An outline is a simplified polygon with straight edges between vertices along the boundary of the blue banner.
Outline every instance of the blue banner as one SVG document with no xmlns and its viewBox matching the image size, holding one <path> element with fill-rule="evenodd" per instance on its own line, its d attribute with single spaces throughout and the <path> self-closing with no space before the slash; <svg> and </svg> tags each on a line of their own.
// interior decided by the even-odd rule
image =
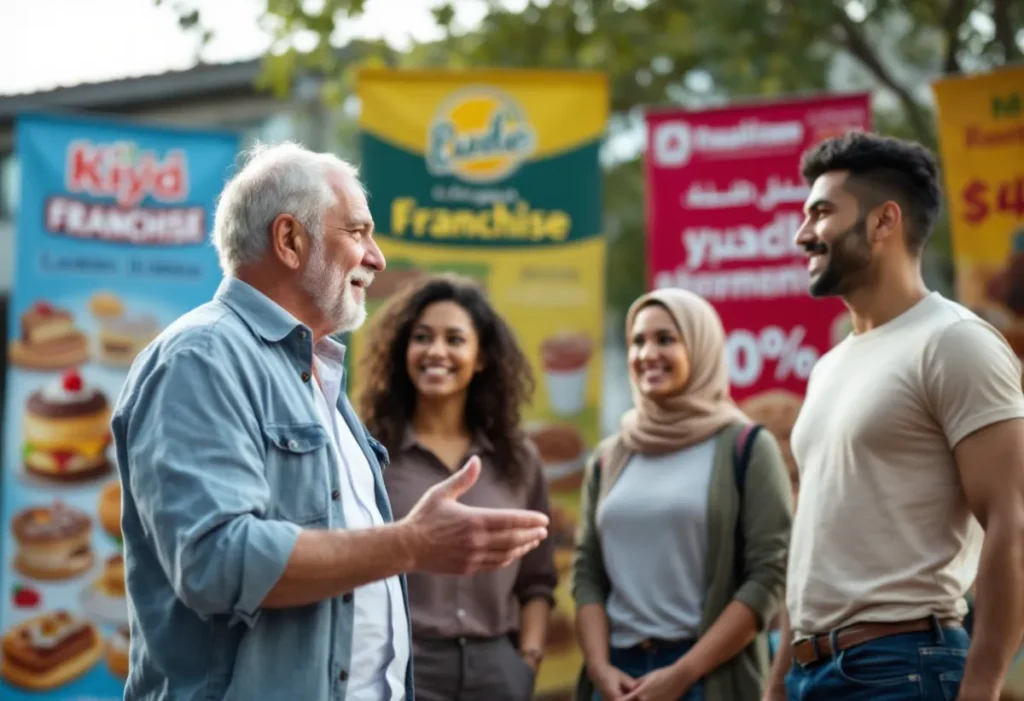
<svg viewBox="0 0 1024 701">
<path fill-rule="evenodd" d="M 53 699 L 120 701 L 127 672 L 127 612 L 120 535 L 120 493 L 109 429 L 110 413 L 134 356 L 182 313 L 210 299 L 222 275 L 210 240 L 215 202 L 240 148 L 236 134 L 168 129 L 96 119 L 32 115 L 17 120 L 16 147 L 21 166 L 22 187 L 16 227 L 16 268 L 10 309 L 7 393 L 3 427 L 0 602 L 0 698 L 10 701 Z"/>
</svg>

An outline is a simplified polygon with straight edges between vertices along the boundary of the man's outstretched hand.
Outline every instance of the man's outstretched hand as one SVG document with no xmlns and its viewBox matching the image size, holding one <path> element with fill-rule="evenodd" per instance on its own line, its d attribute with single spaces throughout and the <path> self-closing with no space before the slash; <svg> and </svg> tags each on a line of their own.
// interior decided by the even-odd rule
<svg viewBox="0 0 1024 701">
<path fill-rule="evenodd" d="M 458 471 L 426 492 L 400 524 L 406 532 L 406 549 L 410 556 L 411 570 L 447 574 L 464 575 L 501 568 L 513 562 L 538 546 L 547 536 L 548 516 L 529 510 L 477 508 L 460 504 L 457 500 L 477 482 L 481 469 L 481 462 L 475 455 Z"/>
</svg>

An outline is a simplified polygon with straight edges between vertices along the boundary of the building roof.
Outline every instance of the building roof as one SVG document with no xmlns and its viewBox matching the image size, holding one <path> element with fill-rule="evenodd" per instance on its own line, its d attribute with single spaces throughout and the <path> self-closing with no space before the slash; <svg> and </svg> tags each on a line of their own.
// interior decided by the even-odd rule
<svg viewBox="0 0 1024 701">
<path fill-rule="evenodd" d="M 110 112 L 128 112 L 136 108 L 174 101 L 194 99 L 215 95 L 222 96 L 239 93 L 252 94 L 256 92 L 254 84 L 261 70 L 260 58 L 236 62 L 215 64 L 200 64 L 190 69 L 164 72 L 159 74 L 124 78 L 111 81 L 88 83 L 23 94 L 0 96 L 0 124 L 12 121 L 15 115 L 22 112 L 52 109 L 71 110 L 83 109 Z"/>
</svg>

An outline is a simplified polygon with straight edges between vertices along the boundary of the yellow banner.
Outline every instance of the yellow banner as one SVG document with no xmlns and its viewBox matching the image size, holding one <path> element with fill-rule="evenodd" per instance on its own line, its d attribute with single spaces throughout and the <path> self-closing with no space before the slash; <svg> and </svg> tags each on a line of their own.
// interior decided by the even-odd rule
<svg viewBox="0 0 1024 701">
<path fill-rule="evenodd" d="M 951 78 L 939 81 L 934 87 L 937 100 L 940 146 L 951 218 L 958 296 L 961 302 L 1000 329 L 1020 356 L 1024 356 L 1024 66 L 1014 66 L 986 74 Z"/>
<path fill-rule="evenodd" d="M 1024 66 L 1016 66 L 981 75 L 963 76 L 942 80 L 934 85 L 938 110 L 939 137 L 951 220 L 959 300 L 998 328 L 1019 356 L 1024 356 Z M 1019 654 L 1005 684 L 1005 691 L 1024 695 L 1024 661 Z"/>
<path fill-rule="evenodd" d="M 584 72 L 530 71 L 443 72 L 373 70 L 360 73 L 362 170 L 387 267 L 367 292 L 370 321 L 350 341 L 353 356 L 362 354 L 362 337 L 376 310 L 400 286 L 431 272 L 453 271 L 475 278 L 513 329 L 536 375 L 537 391 L 533 405 L 525 410 L 526 428 L 542 454 L 550 487 L 560 580 L 546 653 L 537 682 L 537 697 L 552 701 L 570 697 L 583 660 L 574 642 L 574 610 L 569 589 L 571 549 L 584 461 L 600 437 L 605 295 L 605 241 L 601 227 L 601 177 L 598 155 L 607 120 L 608 90 L 604 75 Z M 353 372 L 351 391 L 358 398 L 360 377 Z"/>
</svg>

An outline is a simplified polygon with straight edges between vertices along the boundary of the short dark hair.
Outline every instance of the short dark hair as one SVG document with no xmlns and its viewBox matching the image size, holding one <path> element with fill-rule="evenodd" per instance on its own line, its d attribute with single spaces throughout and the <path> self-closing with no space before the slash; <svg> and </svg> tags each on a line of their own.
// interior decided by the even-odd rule
<svg viewBox="0 0 1024 701">
<path fill-rule="evenodd" d="M 845 171 L 849 173 L 845 188 L 857 197 L 862 212 L 890 199 L 899 203 L 908 224 L 905 228 L 906 244 L 912 252 L 919 253 L 930 237 L 940 211 L 942 193 L 939 178 L 939 168 L 935 156 L 925 147 L 915 142 L 853 130 L 845 135 L 828 139 L 806 151 L 801 159 L 801 174 L 809 185 L 826 172 Z"/>
</svg>

